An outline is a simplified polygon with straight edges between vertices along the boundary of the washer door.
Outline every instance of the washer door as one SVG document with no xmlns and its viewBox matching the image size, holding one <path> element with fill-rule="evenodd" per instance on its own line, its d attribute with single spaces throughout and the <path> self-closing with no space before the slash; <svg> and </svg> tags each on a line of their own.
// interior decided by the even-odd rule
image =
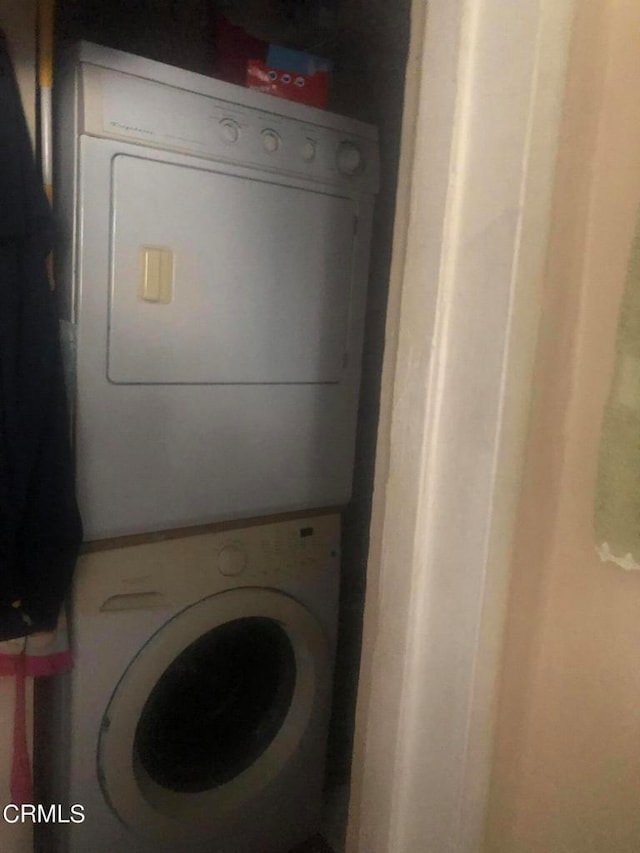
<svg viewBox="0 0 640 853">
<path fill-rule="evenodd" d="M 150 838 L 203 840 L 220 832 L 227 820 L 235 822 L 242 817 L 243 805 L 256 802 L 262 792 L 280 773 L 307 736 L 312 736 L 328 707 L 330 660 L 327 641 L 317 620 L 294 599 L 271 590 L 248 588 L 228 591 L 203 600 L 177 615 L 155 634 L 132 661 L 117 686 L 104 715 L 98 745 L 98 772 L 104 795 L 120 819 L 134 831 Z"/>
</svg>

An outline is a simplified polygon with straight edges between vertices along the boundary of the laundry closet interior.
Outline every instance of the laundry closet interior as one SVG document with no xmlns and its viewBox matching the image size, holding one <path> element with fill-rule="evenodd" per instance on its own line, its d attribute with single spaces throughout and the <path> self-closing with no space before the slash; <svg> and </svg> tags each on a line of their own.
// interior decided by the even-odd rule
<svg viewBox="0 0 640 853">
<path fill-rule="evenodd" d="M 64 321 L 77 326 L 77 414 L 74 430 L 86 540 L 72 606 L 72 632 L 83 654 L 96 653 L 118 632 L 129 645 L 100 683 L 96 673 L 53 691 L 41 687 L 37 707 L 36 768 L 48 797 L 62 796 L 50 778 L 81 774 L 82 758 L 55 755 L 50 741 L 70 700 L 75 715 L 92 716 L 86 694 L 95 678 L 97 748 L 89 730 L 84 750 L 97 749 L 96 809 L 105 809 L 105 849 L 115 849 L 123 826 L 141 831 L 128 850 L 216 850 L 216 853 L 284 853 L 299 841 L 295 821 L 315 823 L 300 804 L 283 811 L 291 831 L 276 818 L 281 803 L 300 787 L 300 803 L 314 798 L 313 785 L 322 785 L 326 821 L 325 835 L 337 853 L 345 829 L 372 493 L 410 5 L 379 0 L 61 0 L 55 5 L 54 174 L 57 226 L 73 233 L 56 254 L 60 311 Z M 326 117 L 317 109 L 243 88 L 234 97 L 229 83 L 218 84 L 222 26 L 241 38 L 297 50 L 329 61 Z M 263 674 L 244 691 L 242 715 L 199 748 L 186 734 L 177 750 L 161 754 L 172 728 L 189 728 L 189 716 L 166 708 L 183 703 L 203 703 L 205 713 L 224 713 L 202 698 L 207 691 L 234 690 L 233 681 L 195 684 L 215 664 L 223 672 L 230 657 Z M 42 835 L 41 850 L 80 851 L 72 830 L 61 840 Z M 222 756 L 218 770 L 199 762 L 199 751 L 214 748 Z M 304 765 L 325 768 L 304 797 Z M 258 851 L 260 827 L 248 831 L 236 817 L 259 823 L 263 814 L 265 843 L 272 846 Z M 212 295 L 194 284 L 210 276 L 222 283 Z M 325 737 L 313 736 L 314 714 L 324 715 Z M 314 695 L 333 696 L 327 709 L 317 710 Z M 300 661 L 313 656 L 313 676 L 301 673 Z M 196 809 L 220 814 L 215 828 Z M 132 748 L 136 756 L 130 782 L 124 782 Z M 161 645 L 190 651 L 174 659 Z M 213 558 L 219 579 L 204 577 Z M 257 738 L 235 753 L 230 744 Z M 176 814 L 186 827 L 173 835 Z M 288 712 L 286 737 L 277 734 Z M 269 765 L 289 768 L 278 776 Z"/>
</svg>

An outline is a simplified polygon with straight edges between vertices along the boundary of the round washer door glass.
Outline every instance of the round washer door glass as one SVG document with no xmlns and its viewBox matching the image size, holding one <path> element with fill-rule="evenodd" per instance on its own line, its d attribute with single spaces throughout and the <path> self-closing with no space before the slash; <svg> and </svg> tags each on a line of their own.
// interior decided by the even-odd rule
<svg viewBox="0 0 640 853">
<path fill-rule="evenodd" d="M 273 740 L 285 720 L 291 704 L 296 680 L 295 654 L 287 633 L 279 623 L 263 617 L 243 617 L 217 626 L 190 644 L 167 668 L 153 689 L 145 704 L 136 729 L 134 744 L 134 760 L 156 783 L 169 790 L 179 792 L 196 792 L 208 790 L 229 781 L 255 762 Z"/>
<path fill-rule="evenodd" d="M 313 738 L 314 726 L 327 709 L 330 679 L 329 649 L 322 628 L 310 612 L 289 596 L 269 590 L 248 588 L 228 591 L 200 601 L 166 623 L 137 654 L 118 683 L 103 717 L 98 746 L 99 777 L 105 797 L 122 821 L 148 837 L 163 838 L 182 831 L 181 818 L 190 827 L 196 826 L 203 837 L 218 828 L 225 815 L 232 815 L 274 779 L 307 736 Z"/>
</svg>

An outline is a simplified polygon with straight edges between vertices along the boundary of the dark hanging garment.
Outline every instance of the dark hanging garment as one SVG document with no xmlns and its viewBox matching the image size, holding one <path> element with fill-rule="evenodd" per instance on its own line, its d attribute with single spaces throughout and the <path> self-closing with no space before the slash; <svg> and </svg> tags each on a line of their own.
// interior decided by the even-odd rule
<svg viewBox="0 0 640 853">
<path fill-rule="evenodd" d="M 46 259 L 52 245 L 52 226 L 49 206 L 33 158 L 28 131 L 4 36 L 0 35 L 0 640 L 54 628 L 61 605 L 69 585 L 82 534 L 74 487 L 65 390 L 56 311 L 46 272 Z"/>
</svg>

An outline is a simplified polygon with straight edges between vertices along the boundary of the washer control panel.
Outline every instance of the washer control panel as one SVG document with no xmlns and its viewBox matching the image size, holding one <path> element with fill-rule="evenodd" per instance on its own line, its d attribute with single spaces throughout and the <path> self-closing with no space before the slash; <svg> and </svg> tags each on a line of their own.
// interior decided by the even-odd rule
<svg viewBox="0 0 640 853">
<path fill-rule="evenodd" d="M 243 166 L 284 173 L 329 184 L 349 187 L 351 191 L 376 192 L 378 180 L 377 144 L 374 130 L 345 118 L 345 131 L 338 129 L 340 120 L 328 113 L 327 126 L 277 113 L 280 99 L 258 93 L 265 110 L 182 89 L 122 72 L 82 63 L 83 105 L 81 115 L 81 132 L 91 135 L 105 136 Z M 212 81 L 211 86 L 238 96 L 246 90 Z M 318 110 L 308 110 L 320 122 L 324 114 Z M 369 131 L 369 135 L 356 133 L 359 126 Z"/>
<path fill-rule="evenodd" d="M 215 565 L 220 575 L 230 578 L 241 578 L 244 583 L 256 580 L 262 583 L 267 578 L 276 579 L 316 573 L 323 570 L 333 562 L 339 563 L 339 535 L 334 517 L 326 516 L 304 520 L 299 523 L 294 521 L 258 526 L 248 534 L 245 530 L 231 531 L 227 536 L 221 537 L 216 550 Z"/>
<path fill-rule="evenodd" d="M 167 621 L 167 613 L 185 608 L 200 600 L 227 590 L 249 586 L 279 588 L 293 595 L 298 585 L 313 582 L 315 591 L 325 589 L 321 599 L 325 606 L 333 595 L 337 597 L 340 566 L 340 515 L 333 513 L 294 520 L 277 521 L 177 538 L 147 542 L 131 547 L 87 553 L 79 561 L 74 594 L 84 613 L 94 618 L 129 612 L 139 621 L 143 612 L 146 619 Z"/>
</svg>

